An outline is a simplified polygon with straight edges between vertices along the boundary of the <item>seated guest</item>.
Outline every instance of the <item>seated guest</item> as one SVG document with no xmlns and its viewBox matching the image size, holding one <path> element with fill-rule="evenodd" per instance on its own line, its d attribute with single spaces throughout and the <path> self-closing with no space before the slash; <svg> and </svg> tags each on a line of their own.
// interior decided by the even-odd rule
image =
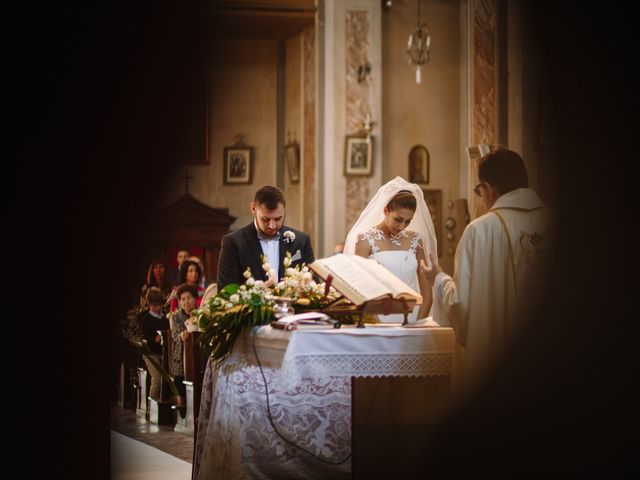
<svg viewBox="0 0 640 480">
<path fill-rule="evenodd" d="M 147 295 L 150 288 L 154 287 L 159 288 L 164 297 L 162 304 L 163 306 L 168 303 L 171 292 L 171 284 L 166 267 L 163 261 L 159 259 L 154 259 L 150 265 L 147 274 L 146 281 L 141 290 L 140 300 L 139 304 L 141 310 L 145 310 L 149 308 L 147 301 Z"/>
<path fill-rule="evenodd" d="M 211 282 L 206 276 L 205 271 L 206 271 L 203 263 L 200 257 L 196 256 L 190 256 L 189 259 L 198 263 L 203 274 L 202 275 L 199 283 L 199 287 L 203 289 L 206 289 Z"/>
<path fill-rule="evenodd" d="M 199 263 L 191 259 L 187 259 L 182 264 L 180 270 L 179 281 L 178 285 L 189 284 L 196 286 L 197 290 L 195 308 L 199 307 L 203 295 L 205 290 L 204 288 L 200 286 L 200 281 L 203 276 L 203 272 Z M 170 307 L 170 312 L 175 312 L 179 306 L 179 298 L 177 294 L 177 288 L 175 288 L 171 294 Z"/>
<path fill-rule="evenodd" d="M 179 279 L 179 275 L 180 269 L 184 261 L 189 258 L 190 254 L 188 247 L 181 246 L 179 247 L 176 255 L 177 267 L 171 271 L 171 279 L 172 285 L 180 285 Z"/>
<path fill-rule="evenodd" d="M 162 308 L 164 301 L 164 296 L 162 291 L 156 287 L 149 287 L 146 299 L 148 306 L 148 310 L 143 311 L 140 315 L 139 320 L 143 336 L 149 348 L 151 357 L 160 365 L 162 365 L 162 337 L 160 332 L 169 329 L 169 321 L 163 313 Z M 150 397 L 158 399 L 160 394 L 161 376 L 159 371 L 146 356 L 144 360 L 151 378 Z"/>
<path fill-rule="evenodd" d="M 198 288 L 196 284 L 188 283 L 184 283 L 178 287 L 176 293 L 180 307 L 179 311 L 172 315 L 170 324 L 172 340 L 172 350 L 169 364 L 170 368 L 170 373 L 174 378 L 174 382 L 182 397 L 185 393 L 185 387 L 183 383 L 184 378 L 183 343 L 190 335 L 185 324 L 189 320 L 192 311 L 196 308 L 196 301 L 198 297 Z"/>
</svg>

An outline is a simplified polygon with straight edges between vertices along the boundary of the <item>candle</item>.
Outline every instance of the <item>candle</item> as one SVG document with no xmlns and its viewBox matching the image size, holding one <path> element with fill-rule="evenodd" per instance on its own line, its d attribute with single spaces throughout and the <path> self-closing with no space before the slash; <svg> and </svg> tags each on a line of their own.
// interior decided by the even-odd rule
<svg viewBox="0 0 640 480">
<path fill-rule="evenodd" d="M 416 83 L 420 84 L 421 82 L 421 70 L 422 69 L 418 68 L 416 70 Z"/>
</svg>

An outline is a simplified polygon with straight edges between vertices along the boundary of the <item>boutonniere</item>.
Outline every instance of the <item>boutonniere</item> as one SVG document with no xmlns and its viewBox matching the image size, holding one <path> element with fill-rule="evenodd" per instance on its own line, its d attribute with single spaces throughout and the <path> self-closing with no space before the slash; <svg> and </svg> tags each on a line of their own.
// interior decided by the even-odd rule
<svg viewBox="0 0 640 480">
<path fill-rule="evenodd" d="M 288 230 L 283 233 L 284 241 L 286 243 L 292 243 L 295 239 L 295 234 L 293 231 L 289 230 Z"/>
</svg>

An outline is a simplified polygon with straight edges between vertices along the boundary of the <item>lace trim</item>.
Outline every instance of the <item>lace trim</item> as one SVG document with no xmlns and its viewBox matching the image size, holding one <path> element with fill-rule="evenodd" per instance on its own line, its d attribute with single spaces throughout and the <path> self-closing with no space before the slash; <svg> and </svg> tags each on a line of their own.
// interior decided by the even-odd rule
<svg viewBox="0 0 640 480">
<path fill-rule="evenodd" d="M 412 239 L 411 242 L 410 248 L 409 250 L 413 252 L 415 254 L 417 250 L 417 247 L 422 238 L 421 234 L 418 232 L 411 232 L 414 234 Z"/>
<path fill-rule="evenodd" d="M 360 240 L 366 240 L 369 244 L 371 248 L 371 254 L 378 253 L 379 249 L 375 242 L 377 240 L 384 240 L 385 238 L 383 232 L 379 229 L 374 227 L 361 234 Z"/>
<path fill-rule="evenodd" d="M 285 391 L 290 392 L 295 390 L 300 382 L 312 378 L 317 382 L 324 378 L 329 378 L 337 376 L 346 377 L 358 376 L 364 377 L 406 376 L 413 377 L 447 375 L 451 374 L 453 353 L 433 353 L 399 354 L 349 354 L 325 356 L 321 355 L 296 357 L 284 364 L 277 382 L 278 387 Z"/>
<path fill-rule="evenodd" d="M 229 369 L 223 374 L 209 363 L 204 382 L 194 465 L 194 479 L 274 479 L 278 478 L 301 479 L 350 478 L 351 461 L 339 465 L 326 465 L 285 443 L 276 433 L 267 420 L 265 386 L 259 366 L 246 366 L 235 370 Z M 339 461 L 349 454 L 351 447 L 351 379 L 342 377 L 315 379 L 302 382 L 290 393 L 279 391 L 274 384 L 280 369 L 263 368 L 269 392 L 272 418 L 279 431 L 293 442 L 330 461 Z"/>
<path fill-rule="evenodd" d="M 371 248 L 371 255 L 379 252 L 380 248 L 376 243 L 376 241 L 384 241 L 386 238 L 383 231 L 375 226 L 359 235 L 359 241 L 366 240 Z M 401 246 L 402 244 L 401 238 L 411 238 L 411 242 L 408 251 L 415 253 L 422 238 L 421 234 L 418 232 L 403 230 L 396 235 L 390 235 L 390 242 L 397 246 Z"/>
</svg>

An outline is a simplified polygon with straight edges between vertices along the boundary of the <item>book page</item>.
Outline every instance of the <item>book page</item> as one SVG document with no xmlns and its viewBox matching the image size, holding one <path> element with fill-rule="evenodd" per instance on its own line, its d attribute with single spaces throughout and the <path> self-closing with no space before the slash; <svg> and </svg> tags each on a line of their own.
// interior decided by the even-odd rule
<svg viewBox="0 0 640 480">
<path fill-rule="evenodd" d="M 410 286 L 403 282 L 396 276 L 386 268 L 373 259 L 369 259 L 358 256 L 353 256 L 352 260 L 362 266 L 391 292 L 394 298 L 417 298 L 418 303 L 422 302 L 421 294 L 414 290 Z"/>
<path fill-rule="evenodd" d="M 355 304 L 360 305 L 367 301 L 384 297 L 392 294 L 389 288 L 382 283 L 364 267 L 354 261 L 355 256 L 341 254 L 317 260 L 310 265 L 310 268 L 315 271 L 326 280 L 329 274 L 334 277 L 333 286 Z"/>
</svg>

